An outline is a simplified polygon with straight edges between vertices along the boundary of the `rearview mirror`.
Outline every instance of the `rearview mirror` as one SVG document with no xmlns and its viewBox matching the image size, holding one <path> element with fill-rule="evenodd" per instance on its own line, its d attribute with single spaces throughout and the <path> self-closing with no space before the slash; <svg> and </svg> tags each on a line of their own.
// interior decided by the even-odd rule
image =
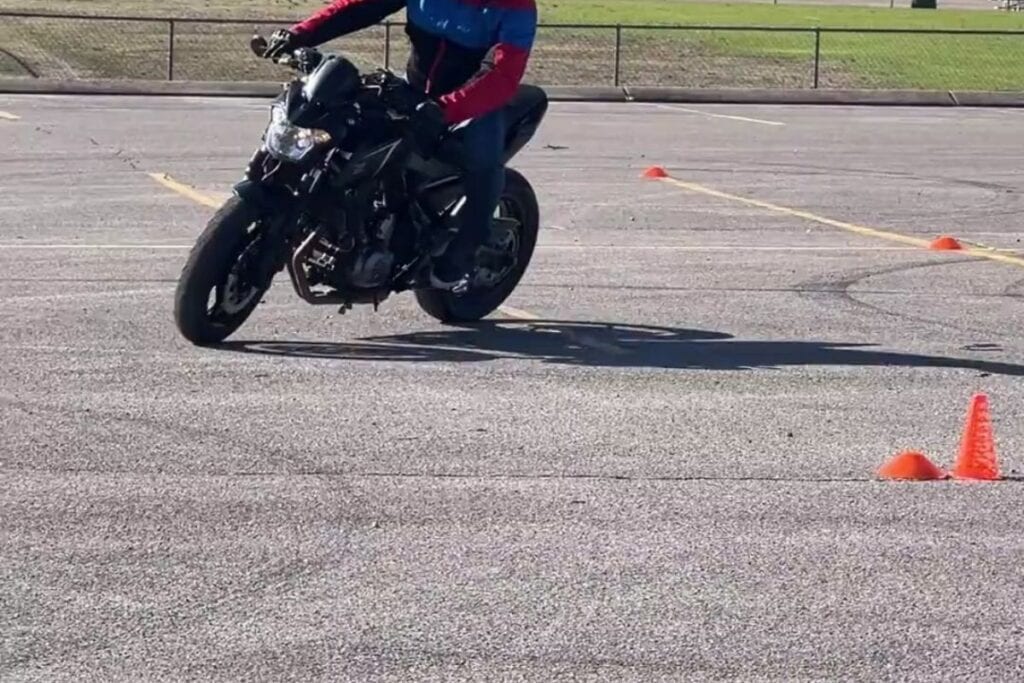
<svg viewBox="0 0 1024 683">
<path fill-rule="evenodd" d="M 250 48 L 255 55 L 262 57 L 268 46 L 268 41 L 261 35 L 257 32 L 252 37 L 250 41 Z"/>
</svg>

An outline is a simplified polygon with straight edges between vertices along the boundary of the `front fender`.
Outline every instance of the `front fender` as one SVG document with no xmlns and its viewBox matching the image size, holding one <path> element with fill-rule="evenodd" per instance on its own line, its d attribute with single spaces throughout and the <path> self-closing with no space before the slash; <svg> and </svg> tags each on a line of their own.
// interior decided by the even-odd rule
<svg viewBox="0 0 1024 683">
<path fill-rule="evenodd" d="M 243 180 L 234 186 L 233 193 L 245 202 L 256 207 L 263 213 L 278 213 L 286 210 L 292 199 L 291 195 L 284 191 L 273 188 L 251 180 Z"/>
</svg>

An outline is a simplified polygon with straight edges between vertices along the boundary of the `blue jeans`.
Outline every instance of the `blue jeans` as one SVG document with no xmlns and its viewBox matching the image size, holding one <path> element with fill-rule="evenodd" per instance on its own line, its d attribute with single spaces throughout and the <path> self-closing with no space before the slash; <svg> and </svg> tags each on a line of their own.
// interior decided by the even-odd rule
<svg viewBox="0 0 1024 683">
<path fill-rule="evenodd" d="M 505 145 L 504 140 L 506 131 L 503 111 L 499 109 L 469 123 L 461 132 L 463 151 L 461 160 L 462 179 L 466 195 L 466 201 L 460 212 L 461 218 L 459 231 L 446 250 L 443 259 L 447 268 L 455 269 L 462 273 L 470 272 L 474 265 L 476 250 L 489 239 L 493 215 L 504 187 L 505 169 L 502 160 Z"/>
</svg>

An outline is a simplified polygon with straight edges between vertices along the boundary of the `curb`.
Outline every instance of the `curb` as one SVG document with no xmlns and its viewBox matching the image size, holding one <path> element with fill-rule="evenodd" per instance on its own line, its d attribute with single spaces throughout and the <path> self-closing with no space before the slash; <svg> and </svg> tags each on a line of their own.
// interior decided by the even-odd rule
<svg viewBox="0 0 1024 683">
<path fill-rule="evenodd" d="M 920 106 L 1024 107 L 1024 92 L 950 91 L 923 90 L 777 89 L 642 87 L 610 87 L 546 86 L 545 90 L 552 101 L 598 102 L 764 104 L 811 105 Z M 169 81 L 121 80 L 60 80 L 17 78 L 0 78 L 0 94 L 237 97 L 273 97 L 281 91 L 282 85 L 275 82 Z"/>
<path fill-rule="evenodd" d="M 955 91 L 950 93 L 960 106 L 985 107 L 1024 107 L 1024 92 L 993 92 L 971 91 Z"/>
<path fill-rule="evenodd" d="M 234 82 L 212 81 L 157 81 L 135 80 L 63 80 L 12 78 L 0 78 L 0 94 L 79 95 L 158 96 L 255 97 L 273 97 L 280 93 L 283 87 L 281 83 L 273 82 L 238 81 Z M 621 88 L 607 87 L 578 87 L 552 86 L 545 89 L 550 99 L 556 101 L 605 102 L 626 102 L 627 98 Z"/>
<path fill-rule="evenodd" d="M 652 103 L 710 103 L 755 104 L 824 105 L 951 106 L 956 106 L 956 101 L 948 91 L 902 90 L 798 89 L 693 89 L 637 87 L 625 89 L 630 101 Z"/>
</svg>

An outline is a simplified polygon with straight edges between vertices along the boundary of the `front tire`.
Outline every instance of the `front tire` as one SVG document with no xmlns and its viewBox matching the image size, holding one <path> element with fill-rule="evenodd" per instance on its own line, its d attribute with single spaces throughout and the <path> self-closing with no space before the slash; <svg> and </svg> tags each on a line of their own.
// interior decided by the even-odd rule
<svg viewBox="0 0 1024 683">
<path fill-rule="evenodd" d="M 511 294 L 523 276 L 532 258 L 539 231 L 539 206 L 533 189 L 525 177 L 513 169 L 506 169 L 506 183 L 499 202 L 499 216 L 503 219 L 511 219 L 519 223 L 518 233 L 514 242 L 515 264 L 499 281 L 484 288 L 473 287 L 463 295 L 436 289 L 416 290 L 415 295 L 420 308 L 429 315 L 444 323 L 462 323 L 479 321 L 497 309 Z"/>
<path fill-rule="evenodd" d="M 175 322 L 180 333 L 193 344 L 202 346 L 220 343 L 238 329 L 247 319 L 259 303 L 270 283 L 249 282 L 258 270 L 254 265 L 261 258 L 261 233 L 258 229 L 259 213 L 238 197 L 231 197 L 212 217 L 193 248 L 180 276 L 175 297 Z"/>
</svg>

